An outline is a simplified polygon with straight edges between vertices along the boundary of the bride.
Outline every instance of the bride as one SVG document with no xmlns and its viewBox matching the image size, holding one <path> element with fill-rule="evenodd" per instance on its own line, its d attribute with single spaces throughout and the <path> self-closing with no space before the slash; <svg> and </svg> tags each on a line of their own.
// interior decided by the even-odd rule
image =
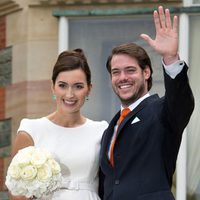
<svg viewBox="0 0 200 200">
<path fill-rule="evenodd" d="M 98 191 L 98 177 L 99 161 L 100 141 L 103 133 L 108 125 L 106 121 L 94 121 L 82 115 L 80 110 L 88 96 L 91 90 L 91 74 L 85 55 L 81 49 L 74 49 L 76 50 L 62 52 L 58 57 L 58 58 L 53 69 L 52 78 L 52 89 L 53 97 L 56 103 L 56 110 L 47 116 L 35 119 L 22 119 L 14 143 L 12 156 L 14 156 L 19 150 L 28 146 L 32 146 L 45 148 L 53 155 L 55 159 L 61 165 L 62 181 L 61 188 L 52 195 L 51 200 L 62 200 L 66 199 L 71 200 L 78 200 L 82 199 L 87 200 L 99 200 Z M 27 198 L 20 196 L 12 196 L 11 200 L 26 200 Z"/>
</svg>

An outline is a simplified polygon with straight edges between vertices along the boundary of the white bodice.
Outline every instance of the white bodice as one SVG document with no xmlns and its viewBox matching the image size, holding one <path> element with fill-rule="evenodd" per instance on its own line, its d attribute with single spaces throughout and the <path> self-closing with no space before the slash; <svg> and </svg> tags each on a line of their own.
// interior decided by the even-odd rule
<svg viewBox="0 0 200 200">
<path fill-rule="evenodd" d="M 41 147 L 47 149 L 61 165 L 63 180 L 63 189 L 60 190 L 54 193 L 52 200 L 100 200 L 97 194 L 98 188 L 98 177 L 99 161 L 100 143 L 102 135 L 104 131 L 108 125 L 106 121 L 102 121 L 100 122 L 87 119 L 86 123 L 78 127 L 74 128 L 67 128 L 59 126 L 52 122 L 48 118 L 45 117 L 37 119 L 23 119 L 18 130 L 27 132 L 32 138 L 36 147 Z"/>
</svg>

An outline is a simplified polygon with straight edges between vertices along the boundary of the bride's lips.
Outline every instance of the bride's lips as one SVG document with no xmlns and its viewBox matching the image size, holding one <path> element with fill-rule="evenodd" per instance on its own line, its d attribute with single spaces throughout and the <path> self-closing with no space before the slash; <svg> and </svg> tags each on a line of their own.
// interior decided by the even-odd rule
<svg viewBox="0 0 200 200">
<path fill-rule="evenodd" d="M 75 104 L 77 101 L 75 100 L 67 100 L 63 99 L 64 104 L 66 105 L 70 105 L 70 106 Z"/>
</svg>

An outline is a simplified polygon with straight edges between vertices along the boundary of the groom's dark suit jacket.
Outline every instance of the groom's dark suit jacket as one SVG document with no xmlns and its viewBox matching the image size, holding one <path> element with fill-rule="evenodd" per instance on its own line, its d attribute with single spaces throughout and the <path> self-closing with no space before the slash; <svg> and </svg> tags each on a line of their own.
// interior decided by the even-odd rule
<svg viewBox="0 0 200 200">
<path fill-rule="evenodd" d="M 184 62 L 184 69 L 177 75 L 175 79 L 170 78 L 164 71 L 165 89 L 165 96 L 159 99 L 158 95 L 152 95 L 144 100 L 131 112 L 128 115 L 120 125 L 114 151 L 114 159 L 115 165 L 113 169 L 111 166 L 107 155 L 110 143 L 113 133 L 115 125 L 119 117 L 120 111 L 116 114 L 110 123 L 108 128 L 103 135 L 100 156 L 100 194 L 103 200 L 175 200 L 171 192 L 172 181 L 172 177 L 175 170 L 177 156 L 181 141 L 183 131 L 188 123 L 194 107 L 194 99 L 188 82 L 187 73 L 188 68 Z"/>
</svg>

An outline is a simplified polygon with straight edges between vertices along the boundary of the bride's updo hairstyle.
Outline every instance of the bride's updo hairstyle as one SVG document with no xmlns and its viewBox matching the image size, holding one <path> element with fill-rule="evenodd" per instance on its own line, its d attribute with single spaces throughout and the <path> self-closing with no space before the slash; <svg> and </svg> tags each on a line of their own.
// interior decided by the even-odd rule
<svg viewBox="0 0 200 200">
<path fill-rule="evenodd" d="M 83 69 L 81 70 L 85 73 L 88 86 L 92 85 L 91 84 L 91 72 L 86 58 L 82 49 L 75 49 L 71 51 L 65 51 L 61 53 L 60 54 L 55 64 L 53 69 L 52 80 L 52 81 L 55 86 L 56 79 L 58 75 L 60 72 L 69 71 L 77 69 Z"/>
</svg>

